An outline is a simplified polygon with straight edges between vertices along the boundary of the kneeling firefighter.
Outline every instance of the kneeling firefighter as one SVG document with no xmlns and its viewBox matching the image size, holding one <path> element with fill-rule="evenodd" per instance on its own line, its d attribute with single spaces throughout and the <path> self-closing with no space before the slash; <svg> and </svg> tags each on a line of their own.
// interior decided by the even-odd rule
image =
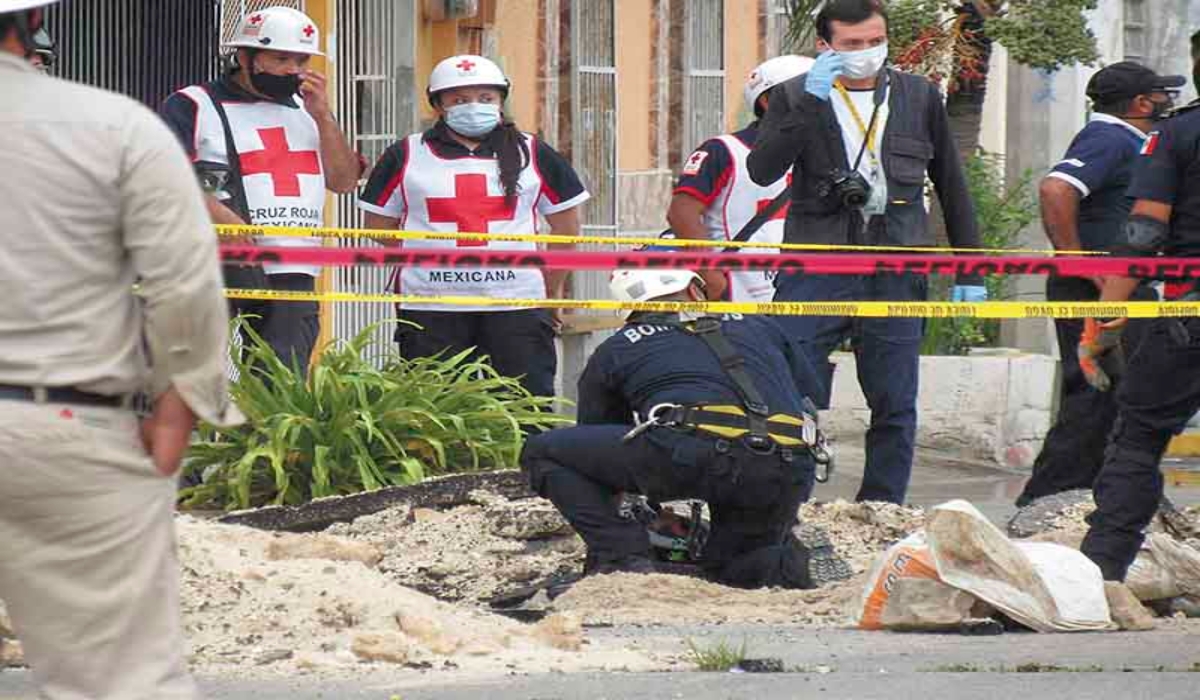
<svg viewBox="0 0 1200 700">
<path fill-rule="evenodd" d="M 634 312 L 621 331 L 601 344 L 589 361 L 579 381 L 578 425 L 531 437 L 520 458 L 535 491 L 553 502 L 586 542 L 588 553 L 584 574 L 654 571 L 646 524 L 621 515 L 618 494 L 637 492 L 656 502 L 690 498 L 708 502 L 711 530 L 697 561 L 707 576 L 731 586 L 809 588 L 849 575 L 847 568 L 829 552 L 811 551 L 794 535 L 799 505 L 810 496 L 818 467 L 827 468 L 829 458 L 817 426 L 815 409 L 797 387 L 817 387 L 817 374 L 771 318 L 735 316 L 690 318 L 676 313 Z M 705 284 L 697 274 L 683 270 L 620 270 L 613 275 L 611 286 L 616 298 L 626 301 L 703 301 Z"/>
</svg>

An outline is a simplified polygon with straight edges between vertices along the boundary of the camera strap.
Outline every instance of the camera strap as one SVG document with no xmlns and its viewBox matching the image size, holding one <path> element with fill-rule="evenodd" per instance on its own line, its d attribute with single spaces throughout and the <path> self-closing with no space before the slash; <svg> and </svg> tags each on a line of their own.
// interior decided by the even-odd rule
<svg viewBox="0 0 1200 700">
<path fill-rule="evenodd" d="M 206 90 L 222 125 L 226 148 L 226 152 L 230 175 L 229 180 L 229 189 L 232 201 L 227 205 L 247 223 L 251 223 L 250 210 L 244 187 L 240 155 L 235 142 L 229 118 L 221 100 L 211 90 Z"/>
<path fill-rule="evenodd" d="M 878 159 L 875 141 L 879 114 L 887 96 L 889 79 L 888 71 L 885 67 L 880 74 L 880 78 L 875 88 L 873 98 L 874 106 L 868 123 L 864 124 L 862 117 L 845 87 L 840 80 L 835 83 L 835 87 L 863 135 L 863 139 L 857 155 L 850 169 L 852 173 L 858 171 L 864 156 L 869 148 L 873 157 Z"/>
</svg>

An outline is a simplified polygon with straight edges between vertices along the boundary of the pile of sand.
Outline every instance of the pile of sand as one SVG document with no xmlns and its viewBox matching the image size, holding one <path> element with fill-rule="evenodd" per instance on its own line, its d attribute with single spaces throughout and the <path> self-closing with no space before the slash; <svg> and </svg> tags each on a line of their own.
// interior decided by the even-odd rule
<svg viewBox="0 0 1200 700">
<path fill-rule="evenodd" d="M 476 609 L 448 604 L 400 585 L 371 565 L 383 557 L 373 546 L 324 535 L 281 535 L 235 526 L 208 523 L 185 517 L 178 519 L 184 620 L 192 648 L 192 662 L 199 666 L 234 666 L 244 669 L 270 665 L 295 670 L 356 667 L 366 661 L 426 668 L 449 666 L 478 670 L 526 670 L 531 671 L 662 667 L 644 654 L 616 649 L 598 649 L 586 644 L 578 618 L 568 614 L 552 615 L 536 625 L 525 625 Z"/>
<path fill-rule="evenodd" d="M 478 603 L 522 585 L 579 569 L 585 554 L 584 545 L 550 503 L 542 499 L 509 500 L 491 493 L 473 492 L 471 504 L 440 511 L 400 506 L 329 528 L 327 533 L 371 544 L 383 554 L 379 568 L 395 582 L 445 600 Z"/>
<path fill-rule="evenodd" d="M 619 624 L 665 625 L 684 624 L 764 623 L 815 626 L 842 626 L 846 624 L 864 583 L 863 577 L 809 591 L 774 589 L 745 590 L 726 587 L 695 578 L 665 575 L 616 574 L 585 578 L 553 602 L 555 611 L 577 614 L 586 625 Z"/>
<path fill-rule="evenodd" d="M 328 529 L 328 533 L 370 544 L 381 552 L 380 570 L 396 582 L 448 601 L 476 602 L 556 574 L 580 570 L 585 551 L 582 543 L 547 501 L 539 498 L 512 500 L 475 491 L 472 504 L 439 511 L 395 508 Z M 578 613 L 586 625 L 630 622 L 647 624 L 747 622 L 770 622 L 840 626 L 861 589 L 862 579 L 834 584 L 817 591 L 741 591 L 686 577 L 656 575 L 648 577 L 612 576 L 587 579 L 553 605 L 554 609 Z M 859 576 L 868 570 L 876 558 L 891 545 L 924 525 L 924 511 L 885 503 L 849 503 L 841 500 L 830 503 L 807 503 L 801 508 L 800 519 L 826 530 L 837 551 Z"/>
<path fill-rule="evenodd" d="M 675 657 L 596 647 L 583 639 L 582 624 L 765 623 L 841 625 L 862 587 L 861 577 L 814 591 L 738 590 L 687 577 L 622 575 L 588 578 L 554 603 L 555 613 L 532 627 L 484 611 L 482 600 L 557 573 L 579 570 L 585 547 L 549 502 L 541 499 L 512 500 L 476 491 L 471 504 L 439 511 L 401 506 L 335 526 L 320 535 L 280 534 L 182 517 L 178 521 L 184 620 L 192 648 L 192 661 L 199 667 L 267 668 L 285 672 L 355 668 L 368 662 L 425 668 L 448 665 L 481 671 L 620 668 L 657 669 L 675 662 Z M 804 505 L 800 517 L 827 530 L 836 548 L 860 576 L 886 547 L 924 524 L 923 511 L 886 504 L 837 503 Z"/>
<path fill-rule="evenodd" d="M 801 506 L 800 517 L 803 522 L 818 526 L 828 533 L 836 552 L 849 563 L 856 574 L 862 574 L 869 570 L 874 561 L 892 545 L 925 526 L 926 514 L 923 509 L 880 502 L 851 503 L 840 499 L 829 503 L 809 502 Z"/>
<path fill-rule="evenodd" d="M 421 509 L 413 511 L 404 505 L 329 528 L 328 533 L 371 544 L 382 552 L 381 570 L 397 582 L 447 601 L 482 602 L 496 595 L 551 576 L 580 570 L 586 548 L 549 502 L 539 498 L 511 500 L 492 494 L 474 491 L 471 504 L 440 511 Z M 924 511 L 886 503 L 850 503 L 841 500 L 830 503 L 807 503 L 801 507 L 800 518 L 827 531 L 838 554 L 848 561 L 855 573 L 863 573 L 887 547 L 924 525 Z"/>
</svg>

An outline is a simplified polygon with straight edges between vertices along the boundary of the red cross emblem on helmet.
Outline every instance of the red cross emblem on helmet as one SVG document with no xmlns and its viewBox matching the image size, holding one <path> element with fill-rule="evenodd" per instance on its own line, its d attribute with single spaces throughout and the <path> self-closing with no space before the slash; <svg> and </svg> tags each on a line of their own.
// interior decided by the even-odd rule
<svg viewBox="0 0 1200 700">
<path fill-rule="evenodd" d="M 307 25 L 302 31 L 306 38 L 311 39 L 316 31 L 312 25 Z"/>
<path fill-rule="evenodd" d="M 251 16 L 248 21 L 250 25 L 258 25 L 262 23 L 264 19 L 262 14 L 256 14 Z"/>
<path fill-rule="evenodd" d="M 463 73 L 469 73 L 473 72 L 476 66 L 476 63 L 468 59 L 464 59 L 455 66 Z"/>
</svg>

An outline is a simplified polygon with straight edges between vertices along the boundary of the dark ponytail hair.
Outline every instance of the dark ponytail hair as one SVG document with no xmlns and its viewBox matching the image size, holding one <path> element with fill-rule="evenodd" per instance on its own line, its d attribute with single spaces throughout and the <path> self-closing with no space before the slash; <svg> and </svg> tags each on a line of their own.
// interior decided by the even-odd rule
<svg viewBox="0 0 1200 700">
<path fill-rule="evenodd" d="M 499 167 L 500 180 L 505 192 L 506 203 L 510 206 L 514 204 L 519 193 L 519 179 L 523 170 L 530 165 L 532 156 L 525 138 L 514 122 L 505 116 L 500 124 L 484 139 L 496 155 Z"/>
</svg>

